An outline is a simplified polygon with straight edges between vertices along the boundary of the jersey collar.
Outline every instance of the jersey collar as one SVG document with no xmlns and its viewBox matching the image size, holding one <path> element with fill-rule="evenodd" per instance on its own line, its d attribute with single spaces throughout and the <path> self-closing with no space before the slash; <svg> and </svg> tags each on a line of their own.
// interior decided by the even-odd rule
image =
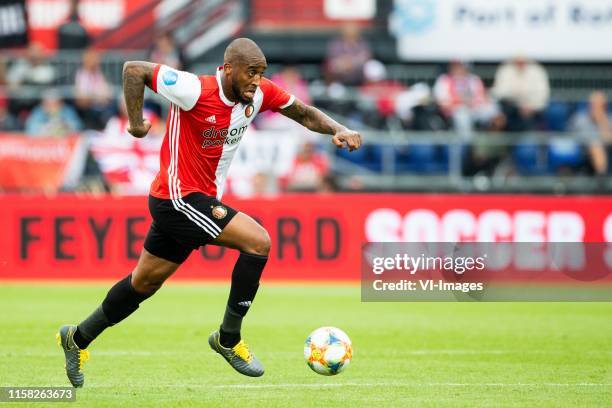
<svg viewBox="0 0 612 408">
<path fill-rule="evenodd" d="M 222 85 L 221 76 L 223 72 L 223 67 L 221 66 L 217 68 L 216 77 L 216 79 L 218 84 L 219 92 L 220 99 L 228 106 L 232 107 L 236 105 L 236 103 L 228 99 L 225 94 L 224 94 Z"/>
</svg>

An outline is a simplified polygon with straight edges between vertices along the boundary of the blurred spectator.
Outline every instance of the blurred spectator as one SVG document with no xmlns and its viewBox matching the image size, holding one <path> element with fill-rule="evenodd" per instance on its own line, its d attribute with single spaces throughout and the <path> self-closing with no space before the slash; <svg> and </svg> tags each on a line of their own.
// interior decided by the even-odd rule
<svg viewBox="0 0 612 408">
<path fill-rule="evenodd" d="M 21 127 L 20 123 L 15 116 L 10 113 L 9 108 L 9 99 L 6 93 L 6 67 L 5 60 L 0 56 L 0 131 L 13 131 L 20 130 Z"/>
<path fill-rule="evenodd" d="M 149 60 L 152 62 L 166 65 L 176 69 L 183 69 L 184 65 L 184 58 L 179 48 L 177 47 L 171 34 L 167 32 L 161 34 L 156 37 L 153 45 L 150 51 Z"/>
<path fill-rule="evenodd" d="M 242 172 L 238 177 L 235 172 L 234 176 L 228 178 L 224 194 L 230 195 L 242 198 L 267 197 L 272 197 L 278 195 L 278 178 L 273 174 L 263 169 L 251 169 L 252 171 L 246 173 Z"/>
<path fill-rule="evenodd" d="M 290 191 L 316 191 L 323 187 L 323 182 L 329 171 L 329 163 L 325 154 L 316 150 L 316 146 L 310 142 L 306 142 L 298 152 L 295 158 L 291 169 L 283 181 L 285 188 Z"/>
<path fill-rule="evenodd" d="M 10 68 L 7 74 L 7 81 L 12 90 L 16 90 L 23 85 L 35 85 L 47 87 L 53 84 L 56 77 L 56 73 L 54 67 L 48 63 L 44 50 L 41 44 L 32 42 L 26 52 L 25 58 L 18 59 Z"/>
<path fill-rule="evenodd" d="M 354 175 L 349 177 L 345 187 L 347 191 L 354 192 L 361 192 L 365 190 L 366 186 L 362 176 L 358 175 Z"/>
<path fill-rule="evenodd" d="M 251 184 L 252 190 L 249 197 L 273 197 L 277 194 L 276 181 L 273 176 L 261 171 L 259 171 L 252 176 L 251 180 Z"/>
<path fill-rule="evenodd" d="M 152 62 L 166 65 L 179 70 L 184 68 L 185 63 L 183 55 L 180 49 L 176 45 L 170 32 L 165 32 L 156 36 L 150 50 L 148 59 Z M 159 115 L 161 115 L 163 110 L 162 106 L 157 99 L 145 99 L 145 107 L 151 109 Z"/>
<path fill-rule="evenodd" d="M 271 76 L 270 80 L 278 85 L 297 98 L 308 104 L 312 104 L 312 99 L 310 95 L 308 85 L 297 68 L 293 66 L 289 65 L 284 67 L 277 73 Z M 259 129 L 266 130 L 282 130 L 296 132 L 304 135 L 312 133 L 297 123 L 286 118 L 271 111 L 266 111 L 258 115 L 256 124 Z"/>
<path fill-rule="evenodd" d="M 113 193 L 133 195 L 144 194 L 148 192 L 150 184 L 159 170 L 159 152 L 163 141 L 164 125 L 156 116 L 149 111 L 145 110 L 144 115 L 153 125 L 147 136 L 143 138 L 132 137 L 127 131 L 128 124 L 126 103 L 122 97 L 119 103 L 120 111 L 118 115 L 111 118 L 108 122 L 101 136 L 92 138 L 92 151 L 106 182 Z"/>
<path fill-rule="evenodd" d="M 20 117 L 28 112 L 36 105 L 40 102 L 40 92 L 44 89 L 53 85 L 56 79 L 56 72 L 54 67 L 47 61 L 47 57 L 41 44 L 35 42 L 30 44 L 23 57 L 14 62 L 9 68 L 7 75 L 7 82 L 11 99 L 9 108 L 14 113 L 19 114 Z M 39 89 L 33 89 L 34 86 Z"/>
<path fill-rule="evenodd" d="M 386 67 L 380 61 L 374 60 L 368 60 L 363 68 L 365 82 L 359 89 L 360 96 L 369 102 L 374 107 L 375 117 L 366 117 L 365 121 L 368 125 L 379 128 L 383 127 L 388 119 L 395 116 L 396 108 L 396 100 L 398 95 L 408 88 L 397 81 L 388 80 Z"/>
<path fill-rule="evenodd" d="M 309 91 L 307 82 L 303 78 L 299 70 L 295 66 L 287 65 L 281 69 L 278 73 L 272 75 L 271 80 L 289 93 L 307 104 L 311 104 L 312 100 Z"/>
<path fill-rule="evenodd" d="M 308 89 L 308 85 L 297 68 L 291 65 L 287 65 L 278 72 L 270 77 L 270 80 L 282 88 L 295 97 L 308 104 L 313 103 Z M 257 116 L 257 127 L 262 129 L 289 130 L 293 130 L 297 132 L 303 132 L 298 129 L 304 127 L 290 120 L 288 121 L 285 117 L 278 115 L 271 111 L 267 111 Z"/>
<path fill-rule="evenodd" d="M 0 91 L 2 96 L 4 96 L 4 89 L 7 83 L 6 74 L 6 61 L 1 55 L 0 58 Z"/>
<path fill-rule="evenodd" d="M 83 53 L 82 58 L 82 64 L 76 73 L 75 82 L 75 102 L 78 110 L 84 120 L 86 128 L 101 129 L 112 115 L 114 111 L 113 96 L 113 90 L 105 78 L 100 67 L 100 59 L 97 51 L 91 49 Z"/>
<path fill-rule="evenodd" d="M 8 104 L 8 97 L 6 93 L 6 62 L 4 58 L 0 56 L 0 104 L 2 104 L 6 107 Z"/>
<path fill-rule="evenodd" d="M 59 26 L 57 35 L 58 43 L 58 48 L 61 50 L 81 50 L 87 48 L 90 42 L 90 37 L 83 25 L 79 22 L 78 7 L 78 0 L 71 0 L 70 9 L 68 20 Z"/>
<path fill-rule="evenodd" d="M 363 77 L 363 66 L 371 57 L 371 51 L 369 45 L 360 37 L 360 30 L 358 26 L 354 24 L 348 24 L 343 27 L 340 38 L 332 41 L 328 46 L 325 64 L 328 83 L 336 82 L 348 86 L 361 84 Z"/>
<path fill-rule="evenodd" d="M 522 56 L 518 56 L 512 60 L 501 65 L 497 70 L 492 91 L 494 95 L 499 101 L 506 118 L 506 131 L 521 131 L 534 129 L 548 103 L 550 92 L 548 76 L 545 70 L 541 65 Z"/>
<path fill-rule="evenodd" d="M 336 180 L 334 176 L 330 174 L 329 174 L 322 178 L 320 187 L 318 191 L 318 192 L 323 193 L 332 193 L 337 192 L 339 191 L 339 187 Z"/>
<path fill-rule="evenodd" d="M 8 110 L 8 101 L 0 95 L 0 131 L 17 131 L 21 129 L 20 123 Z"/>
<path fill-rule="evenodd" d="M 402 92 L 396 97 L 395 104 L 395 112 L 398 118 L 401 122 L 401 126 L 406 129 L 417 130 L 431 130 L 435 131 L 442 130 L 446 130 L 447 126 L 445 121 L 436 104 L 432 103 L 431 89 L 425 82 L 420 82 L 412 85 L 408 90 Z"/>
<path fill-rule="evenodd" d="M 495 126 L 495 119 L 499 113 L 496 105 L 488 98 L 486 89 L 481 79 L 476 75 L 470 72 L 466 63 L 455 59 L 448 64 L 448 72 L 438 76 L 434 86 L 434 97 L 446 118 L 451 121 L 454 128 L 463 135 L 470 134 L 474 127 L 489 129 Z"/>
<path fill-rule="evenodd" d="M 65 104 L 56 90 L 51 89 L 44 92 L 42 96 L 42 101 L 40 105 L 34 108 L 26 122 L 25 131 L 31 136 L 64 136 L 77 131 L 81 130 L 82 126 L 81 122 L 75 110 L 70 106 Z"/>
<path fill-rule="evenodd" d="M 581 139 L 587 144 L 589 157 L 592 168 L 597 175 L 603 175 L 607 173 L 608 167 L 608 160 L 605 145 L 612 144 L 612 131 L 610 125 L 612 122 L 612 118 L 608 112 L 608 102 L 605 94 L 601 91 L 596 91 L 590 94 L 588 111 L 579 111 L 571 118 L 569 127 L 570 131 L 579 133 Z"/>
</svg>

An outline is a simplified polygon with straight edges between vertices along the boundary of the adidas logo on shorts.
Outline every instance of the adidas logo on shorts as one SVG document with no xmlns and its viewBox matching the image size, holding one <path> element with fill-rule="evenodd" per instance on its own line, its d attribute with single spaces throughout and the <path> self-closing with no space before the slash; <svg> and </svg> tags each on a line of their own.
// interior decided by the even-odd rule
<svg viewBox="0 0 612 408">
<path fill-rule="evenodd" d="M 252 303 L 251 301 L 241 301 L 243 302 L 238 302 L 238 305 L 245 307 L 250 307 Z"/>
</svg>

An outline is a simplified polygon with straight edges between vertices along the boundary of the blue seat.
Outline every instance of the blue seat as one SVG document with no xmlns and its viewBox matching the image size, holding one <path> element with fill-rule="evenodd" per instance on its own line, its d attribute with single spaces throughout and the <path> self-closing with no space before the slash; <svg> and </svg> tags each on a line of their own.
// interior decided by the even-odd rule
<svg viewBox="0 0 612 408">
<path fill-rule="evenodd" d="M 553 101 L 549 103 L 549 104 L 544 113 L 545 125 L 548 130 L 553 131 L 561 132 L 566 130 L 570 111 L 569 106 L 567 103 L 559 101 Z"/>
<path fill-rule="evenodd" d="M 400 173 L 442 173 L 448 171 L 449 154 L 447 145 L 424 144 L 422 143 L 405 146 L 375 145 L 365 145 L 361 149 L 349 153 L 347 149 L 338 149 L 335 154 L 339 157 L 350 162 L 376 172 L 382 172 L 384 167 L 383 164 L 386 158 L 385 149 L 391 149 L 395 162 L 395 172 Z"/>
<path fill-rule="evenodd" d="M 416 163 L 411 153 L 411 146 L 398 146 L 394 148 L 395 169 L 397 173 L 410 173 L 414 172 L 418 170 L 418 163 Z"/>
<path fill-rule="evenodd" d="M 588 111 L 589 107 L 589 103 L 590 102 L 582 100 L 584 101 L 580 101 L 576 102 L 575 107 L 575 112 L 584 112 Z"/>
<path fill-rule="evenodd" d="M 396 148 L 396 169 L 398 172 L 435 173 L 448 172 L 448 154 L 446 146 L 431 144 L 422 144 L 415 144 L 400 148 Z"/>
<path fill-rule="evenodd" d="M 542 155 L 542 150 L 539 145 L 529 144 L 517 144 L 513 149 L 513 157 L 515 165 L 519 173 L 523 175 L 539 175 L 547 172 Z"/>
<path fill-rule="evenodd" d="M 383 158 L 383 151 L 384 147 L 379 145 L 366 145 L 364 150 L 365 157 L 364 166 L 372 171 L 378 172 L 382 171 L 383 165 L 382 166 Z"/>
<path fill-rule="evenodd" d="M 559 169 L 564 167 L 567 168 L 576 169 L 584 164 L 584 156 L 582 148 L 579 144 L 572 140 L 555 140 L 550 143 L 548 147 L 548 167 L 551 172 L 556 173 Z"/>
<path fill-rule="evenodd" d="M 350 152 L 346 149 L 336 149 L 336 155 L 350 162 L 374 171 L 380 171 L 382 167 L 381 157 L 377 152 L 380 148 L 380 146 L 370 145 L 366 145 L 359 149 Z"/>
<path fill-rule="evenodd" d="M 449 145 L 440 145 L 439 148 L 439 161 L 442 166 L 445 170 L 443 171 L 448 171 L 450 164 L 450 158 L 452 153 L 453 146 Z M 457 147 L 460 149 L 460 157 L 461 163 L 465 163 L 466 160 L 470 160 L 470 156 L 471 146 L 467 144 L 463 144 Z"/>
</svg>

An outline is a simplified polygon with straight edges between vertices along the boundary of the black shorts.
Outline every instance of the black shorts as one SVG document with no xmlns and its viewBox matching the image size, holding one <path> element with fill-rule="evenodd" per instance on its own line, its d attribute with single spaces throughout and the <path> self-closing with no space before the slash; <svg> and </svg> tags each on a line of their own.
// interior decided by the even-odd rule
<svg viewBox="0 0 612 408">
<path fill-rule="evenodd" d="M 216 198 L 199 193 L 192 193 L 180 199 L 160 199 L 149 195 L 149 210 L 153 220 L 144 242 L 144 248 L 150 253 L 158 257 L 180 264 L 186 260 L 192 251 L 213 241 L 237 213 L 237 211 L 220 202 Z"/>
</svg>

